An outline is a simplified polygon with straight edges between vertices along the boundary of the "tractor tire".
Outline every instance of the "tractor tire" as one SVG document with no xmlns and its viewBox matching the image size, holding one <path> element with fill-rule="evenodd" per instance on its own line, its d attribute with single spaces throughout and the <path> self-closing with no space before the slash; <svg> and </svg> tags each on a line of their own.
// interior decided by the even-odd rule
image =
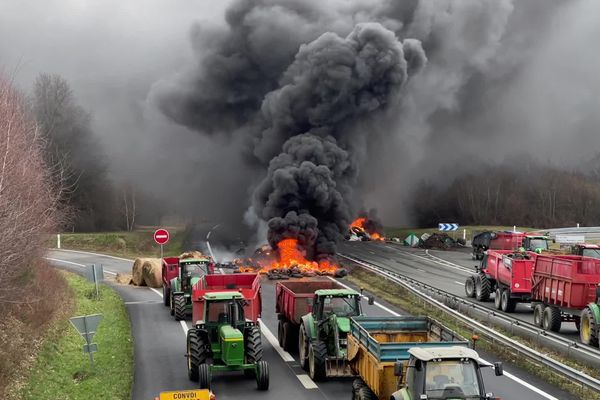
<svg viewBox="0 0 600 400">
<path fill-rule="evenodd" d="M 549 306 L 545 308 L 543 316 L 543 329 L 552 331 L 553 332 L 559 332 L 561 327 L 561 315 L 560 311 L 557 307 Z"/>
<path fill-rule="evenodd" d="M 257 386 L 258 390 L 268 390 L 269 386 L 269 370 L 267 362 L 263 360 L 259 360 L 256 365 L 256 378 Z"/>
<path fill-rule="evenodd" d="M 360 389 L 366 386 L 366 385 L 362 379 L 355 379 L 352 384 L 352 400 L 358 400 L 359 398 L 359 393 Z"/>
<path fill-rule="evenodd" d="M 185 320 L 186 314 L 186 301 L 184 296 L 182 295 L 175 295 L 174 298 L 174 317 L 176 321 L 178 321 Z"/>
<path fill-rule="evenodd" d="M 465 284 L 465 293 L 468 298 L 474 298 L 475 296 L 475 276 L 470 276 L 466 279 Z"/>
<path fill-rule="evenodd" d="M 583 343 L 591 346 L 598 347 L 599 345 L 598 329 L 598 325 L 599 321 L 597 322 L 594 314 L 588 306 L 581 312 L 580 325 L 580 338 Z"/>
<path fill-rule="evenodd" d="M 198 379 L 200 389 L 209 389 L 210 391 L 211 385 L 211 375 L 210 368 L 208 364 L 201 364 L 199 367 L 199 381 Z"/>
<path fill-rule="evenodd" d="M 260 329 L 257 327 L 253 327 L 247 331 L 245 338 L 245 362 L 248 364 L 254 364 L 261 360 L 262 360 L 263 352 L 262 342 Z M 244 375 L 249 378 L 254 377 L 255 375 L 255 370 L 244 370 Z"/>
<path fill-rule="evenodd" d="M 171 292 L 169 298 L 170 315 L 173 316 L 174 316 L 174 302 L 173 295 Z"/>
<path fill-rule="evenodd" d="M 294 352 L 297 350 L 296 347 L 298 343 L 297 332 L 296 334 L 295 328 L 291 322 L 285 321 L 283 324 L 283 349 L 288 352 Z"/>
<path fill-rule="evenodd" d="M 317 339 L 317 340 L 309 344 L 308 354 L 309 374 L 310 378 L 314 381 L 321 381 L 325 379 L 326 375 L 326 366 L 327 348 L 326 344 L 322 341 Z"/>
<path fill-rule="evenodd" d="M 500 310 L 501 308 L 501 301 L 503 290 L 500 288 L 496 288 L 495 293 L 494 301 L 494 305 L 497 310 Z"/>
<path fill-rule="evenodd" d="M 509 313 L 511 313 L 515 311 L 516 305 L 516 301 L 510 297 L 510 289 L 506 289 L 502 291 L 501 296 L 501 307 L 502 311 Z"/>
<path fill-rule="evenodd" d="M 475 282 L 476 298 L 479 301 L 485 302 L 489 301 L 491 290 L 491 283 L 484 273 L 480 272 L 477 277 Z"/>
<path fill-rule="evenodd" d="M 308 340 L 305 329 L 303 323 L 300 327 L 298 345 L 299 362 L 302 369 L 308 372 Z"/>
<path fill-rule="evenodd" d="M 358 400 L 377 400 L 377 397 L 368 386 L 364 386 L 358 390 L 357 396 Z"/>
<path fill-rule="evenodd" d="M 195 329 L 189 329 L 187 335 L 187 354 L 188 362 L 187 366 L 188 372 L 188 376 L 191 381 L 198 382 L 199 376 L 199 366 L 206 363 L 207 355 L 204 341 L 200 337 L 199 332 Z"/>
<path fill-rule="evenodd" d="M 278 331 L 277 329 L 278 336 L 278 340 L 279 346 L 283 348 L 284 346 L 284 341 L 283 324 L 284 324 L 283 320 L 280 319 L 278 322 Z"/>
<path fill-rule="evenodd" d="M 170 305 L 170 288 L 166 287 L 163 283 L 163 303 L 165 307 L 169 307 Z"/>
<path fill-rule="evenodd" d="M 543 327 L 543 317 L 544 311 L 546 306 L 542 303 L 536 303 L 534 307 L 534 312 L 533 321 L 534 325 L 535 325 L 539 327 Z"/>
</svg>

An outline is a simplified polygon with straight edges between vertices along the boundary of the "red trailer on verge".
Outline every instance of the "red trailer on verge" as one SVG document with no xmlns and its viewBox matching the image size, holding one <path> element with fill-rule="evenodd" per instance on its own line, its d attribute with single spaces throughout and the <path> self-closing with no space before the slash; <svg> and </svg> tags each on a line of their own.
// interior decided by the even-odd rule
<svg viewBox="0 0 600 400">
<path fill-rule="evenodd" d="M 583 343 L 598 346 L 600 311 L 598 300 L 600 293 L 600 259 L 573 255 L 564 255 L 552 256 L 538 255 L 536 259 L 533 275 L 532 300 L 534 311 L 534 323 L 548 330 L 559 332 L 562 322 L 575 322 Z"/>
<path fill-rule="evenodd" d="M 234 274 L 218 274 L 206 275 L 195 284 L 192 289 L 192 320 L 194 324 L 203 319 L 204 313 L 204 301 L 203 296 L 208 293 L 235 291 L 241 293 L 247 303 L 244 307 L 244 313 L 245 317 L 253 321 L 257 321 L 261 314 L 262 306 L 262 302 L 260 280 L 260 275 L 255 273 L 239 273 Z"/>
</svg>

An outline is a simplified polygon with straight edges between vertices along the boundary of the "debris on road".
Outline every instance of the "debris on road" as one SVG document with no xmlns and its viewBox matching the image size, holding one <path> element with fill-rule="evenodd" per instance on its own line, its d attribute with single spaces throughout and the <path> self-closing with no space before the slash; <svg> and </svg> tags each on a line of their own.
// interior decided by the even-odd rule
<svg viewBox="0 0 600 400">
<path fill-rule="evenodd" d="M 127 285 L 132 284 L 132 276 L 131 274 L 121 273 L 117 273 L 115 277 L 115 280 L 117 283 Z"/>
<path fill-rule="evenodd" d="M 422 240 L 420 247 L 427 249 L 431 249 L 448 250 L 454 247 L 460 247 L 462 239 L 456 240 L 452 238 L 446 234 L 442 233 L 432 233 L 434 234 L 428 235 L 426 239 Z"/>
</svg>

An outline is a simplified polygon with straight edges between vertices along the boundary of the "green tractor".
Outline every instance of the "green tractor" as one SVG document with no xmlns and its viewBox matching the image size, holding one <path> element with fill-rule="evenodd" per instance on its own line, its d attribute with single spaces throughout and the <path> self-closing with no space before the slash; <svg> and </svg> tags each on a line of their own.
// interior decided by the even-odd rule
<svg viewBox="0 0 600 400">
<path fill-rule="evenodd" d="M 350 328 L 350 318 L 361 315 L 360 299 L 362 294 L 350 289 L 324 289 L 315 291 L 312 312 L 303 316 L 299 334 L 299 357 L 302 368 L 308 371 L 311 378 L 316 381 L 331 377 L 352 376 L 347 359 L 347 338 Z M 369 304 L 373 304 L 373 298 L 369 296 Z"/>
<path fill-rule="evenodd" d="M 171 279 L 170 284 L 170 307 L 171 313 L 177 321 L 184 320 L 187 314 L 191 313 L 192 307 L 192 302 L 191 298 L 192 290 L 192 286 L 195 284 L 204 276 L 211 273 L 211 260 L 207 258 L 195 258 L 191 259 L 183 259 L 179 261 L 178 275 Z"/>
<path fill-rule="evenodd" d="M 199 382 L 200 389 L 209 389 L 213 372 L 244 371 L 245 376 L 256 377 L 258 390 L 267 390 L 269 386 L 269 373 L 267 361 L 262 360 L 263 351 L 259 323 L 244 319 L 244 306 L 246 302 L 239 292 L 213 292 L 204 295 L 200 304 L 204 305 L 203 320 L 194 322 L 193 328 L 189 329 L 187 335 L 187 367 L 190 380 Z"/>
</svg>

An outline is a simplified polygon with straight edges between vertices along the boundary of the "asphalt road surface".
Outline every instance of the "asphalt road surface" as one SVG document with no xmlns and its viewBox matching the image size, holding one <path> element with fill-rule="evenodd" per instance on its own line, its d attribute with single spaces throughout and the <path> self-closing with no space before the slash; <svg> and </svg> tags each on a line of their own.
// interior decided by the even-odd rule
<svg viewBox="0 0 600 400">
<path fill-rule="evenodd" d="M 114 284 L 123 298 L 131 319 L 134 339 L 135 363 L 133 400 L 153 399 L 160 391 L 196 388 L 195 384 L 187 379 L 185 352 L 185 332 L 190 325 L 190 320 L 183 323 L 175 322 L 163 305 L 161 291 Z M 262 324 L 264 355 L 270 366 L 270 389 L 266 392 L 257 391 L 255 381 L 239 374 L 215 375 L 213 379 L 213 390 L 219 399 L 258 399 L 271 400 L 331 399 L 350 398 L 352 379 L 340 379 L 314 384 L 299 366 L 296 355 L 284 352 L 276 342 L 277 322 L 274 303 L 274 282 L 264 281 L 263 286 L 263 303 Z M 505 399 L 525 400 L 552 399 L 573 399 L 573 397 L 532 376 L 509 365 L 505 365 L 506 376 L 496 378 L 491 369 L 485 371 L 486 390 Z M 128 260 L 93 254 L 65 251 L 50 251 L 48 257 L 55 265 L 80 272 L 86 265 L 102 263 L 108 278 L 116 272 L 130 272 L 132 263 Z M 364 312 L 370 315 L 388 315 L 399 312 L 386 304 L 367 305 L 364 301 Z M 496 361 L 486 353 L 481 355 L 489 361 Z"/>
</svg>

